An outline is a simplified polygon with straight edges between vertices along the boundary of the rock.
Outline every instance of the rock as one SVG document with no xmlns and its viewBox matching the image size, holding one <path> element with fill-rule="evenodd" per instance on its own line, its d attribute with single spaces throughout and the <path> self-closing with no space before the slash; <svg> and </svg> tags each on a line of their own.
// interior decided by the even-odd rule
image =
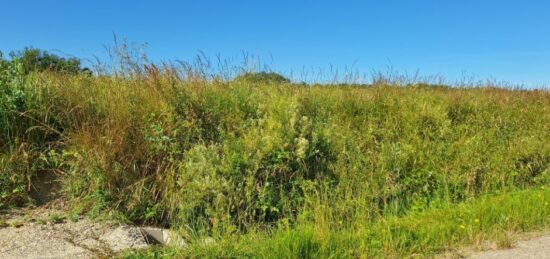
<svg viewBox="0 0 550 259">
<path fill-rule="evenodd" d="M 155 243 L 165 245 L 169 245 L 176 246 L 182 248 L 186 247 L 187 245 L 181 236 L 175 232 L 168 229 L 157 228 L 151 227 L 142 227 L 141 229 L 144 236 L 145 236 L 149 243 Z"/>
<path fill-rule="evenodd" d="M 135 249 L 144 248 L 148 246 L 146 239 L 138 227 L 124 226 L 120 226 L 115 229 L 99 237 L 99 239 L 107 245 L 114 252 L 119 252 L 125 249 Z"/>
</svg>

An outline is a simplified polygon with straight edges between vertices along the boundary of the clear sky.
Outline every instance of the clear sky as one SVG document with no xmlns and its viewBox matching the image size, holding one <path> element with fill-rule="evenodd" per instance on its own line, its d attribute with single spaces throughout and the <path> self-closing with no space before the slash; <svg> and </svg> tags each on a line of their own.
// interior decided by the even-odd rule
<svg viewBox="0 0 550 259">
<path fill-rule="evenodd" d="M 22 0 L 14 1 L 0 0 L 0 50 L 4 53 L 30 46 L 86 58 L 104 55 L 104 45 L 113 45 L 113 33 L 132 42 L 147 43 L 147 52 L 153 60 L 191 59 L 200 50 L 211 56 L 219 54 L 224 57 L 239 57 L 243 51 L 259 56 L 275 70 L 284 72 L 311 69 L 327 70 L 331 66 L 343 69 L 347 66 L 366 73 L 376 70 L 385 70 L 389 65 L 400 71 L 411 73 L 418 69 L 424 75 L 442 74 L 451 80 L 460 78 L 464 74 L 482 79 L 491 77 L 499 80 L 536 85 L 550 84 L 550 1 L 528 0 L 424 0 L 334 1 L 279 0 L 173 1 L 153 0 L 115 1 Z"/>
</svg>

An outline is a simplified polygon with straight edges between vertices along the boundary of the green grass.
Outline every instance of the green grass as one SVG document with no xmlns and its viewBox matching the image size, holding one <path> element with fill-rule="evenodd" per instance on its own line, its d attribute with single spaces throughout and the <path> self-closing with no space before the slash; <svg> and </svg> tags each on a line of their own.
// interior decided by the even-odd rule
<svg viewBox="0 0 550 259">
<path fill-rule="evenodd" d="M 293 227 L 283 227 L 269 231 L 258 231 L 243 235 L 220 237 L 217 242 L 206 245 L 199 240 L 192 242 L 188 248 L 179 250 L 172 247 L 151 249 L 123 254 L 127 258 L 145 258 L 174 256 L 183 257 L 229 258 L 240 257 L 263 258 L 399 258 L 420 255 L 428 257 L 459 249 L 464 246 L 481 243 L 483 241 L 495 241 L 499 244 L 509 240 L 508 234 L 544 229 L 550 226 L 550 191 L 543 189 L 533 189 L 526 191 L 521 191 L 483 196 L 474 200 L 401 216 L 388 216 L 373 222 L 348 222 L 341 226 L 332 226 L 329 222 L 321 223 L 303 222 Z"/>
<path fill-rule="evenodd" d="M 101 76 L 36 73 L 25 75 L 14 65 L 0 74 L 0 209 L 32 202 L 28 194 L 35 178 L 52 171 L 61 178 L 64 197 L 73 207 L 71 219 L 83 215 L 171 227 L 188 240 L 217 239 L 216 245 L 192 245 L 186 255 L 285 257 L 325 256 L 329 257 L 433 254 L 453 245 L 470 243 L 480 236 L 502 235 L 503 231 L 531 229 L 546 226 L 546 206 L 536 207 L 536 194 L 547 195 L 546 191 L 533 190 L 548 185 L 550 178 L 550 92 L 503 89 L 491 87 L 457 88 L 420 84 L 398 85 L 382 81 L 369 86 L 300 85 L 267 81 L 238 80 L 227 82 L 183 75 L 178 71 L 168 68 L 121 76 Z M 527 217 L 501 227 L 509 213 Z M 523 199 L 534 202 L 522 210 L 515 207 Z M 477 217 L 485 228 L 476 229 L 470 222 Z"/>
<path fill-rule="evenodd" d="M 56 224 L 62 223 L 66 220 L 66 216 L 62 215 L 61 215 L 54 213 L 49 216 L 48 219 L 51 223 Z"/>
</svg>

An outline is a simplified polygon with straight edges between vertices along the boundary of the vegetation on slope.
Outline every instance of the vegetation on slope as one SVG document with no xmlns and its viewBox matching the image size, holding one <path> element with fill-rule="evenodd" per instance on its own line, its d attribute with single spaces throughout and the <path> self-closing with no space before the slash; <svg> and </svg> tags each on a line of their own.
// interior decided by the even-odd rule
<svg viewBox="0 0 550 259">
<path fill-rule="evenodd" d="M 29 201 L 28 194 L 34 179 L 53 171 L 63 183 L 64 194 L 74 205 L 74 212 L 95 216 L 106 214 L 139 223 L 162 225 L 177 229 L 188 239 L 210 235 L 220 242 L 210 250 L 199 251 L 219 256 L 262 253 L 268 250 L 251 250 L 255 244 L 246 238 L 254 238 L 258 243 L 295 256 L 333 256 L 380 255 L 391 250 L 396 253 L 432 252 L 447 245 L 448 240 L 465 242 L 473 238 L 446 228 L 458 209 L 445 210 L 454 204 L 466 202 L 463 208 L 482 209 L 485 195 L 544 186 L 550 179 L 550 94 L 545 91 L 523 91 L 484 87 L 468 89 L 430 86 L 421 84 L 399 85 L 380 83 L 367 87 L 304 86 L 287 83 L 209 80 L 167 67 L 150 66 L 138 73 L 92 76 L 88 73 L 61 73 L 54 71 L 25 71 L 21 61 L 2 62 L 0 77 L 0 207 L 21 205 Z M 438 211 L 443 211 L 440 236 L 425 235 L 428 227 L 412 224 L 402 228 L 399 222 L 414 222 L 417 214 L 426 215 L 419 223 L 432 224 Z M 533 205 L 521 213 L 532 213 L 532 220 L 524 225 L 541 226 L 546 225 L 547 209 Z M 222 245 L 232 237 L 241 237 L 245 240 L 226 251 Z M 517 212 L 518 199 L 513 198 L 508 212 Z M 480 221 L 500 222 L 479 215 Z M 246 243 L 250 248 L 240 250 Z"/>
</svg>

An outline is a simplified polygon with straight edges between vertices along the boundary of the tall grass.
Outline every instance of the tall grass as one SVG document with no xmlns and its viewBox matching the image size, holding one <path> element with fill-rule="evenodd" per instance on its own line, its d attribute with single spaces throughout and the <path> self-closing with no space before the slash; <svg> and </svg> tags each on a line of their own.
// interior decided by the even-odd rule
<svg viewBox="0 0 550 259">
<path fill-rule="evenodd" d="M 547 184 L 550 179 L 550 94 L 546 91 L 530 91 L 483 87 L 464 88 L 415 84 L 395 85 L 384 79 L 363 87 L 348 86 L 279 84 L 271 82 L 230 81 L 206 78 L 193 70 L 178 71 L 168 66 L 148 66 L 132 66 L 131 73 L 88 75 L 63 75 L 45 72 L 23 76 L 15 70 L 3 75 L 0 87 L 0 207 L 22 204 L 34 179 L 48 172 L 55 172 L 63 183 L 64 193 L 78 212 L 94 216 L 107 213 L 138 223 L 166 226 L 179 230 L 187 239 L 198 236 L 212 236 L 219 239 L 232 235 L 250 235 L 254 233 L 272 233 L 274 240 L 284 240 L 273 248 L 301 257 L 331 246 L 332 239 L 361 238 L 360 247 L 349 247 L 350 253 L 334 249 L 350 256 L 382 245 L 389 237 L 367 237 L 374 233 L 352 232 L 364 225 L 384 226 L 387 217 L 406 217 L 412 213 L 421 213 L 476 199 L 486 194 L 530 188 Z M 327 240 L 316 240 L 320 232 L 330 236 Z M 405 250 L 415 245 L 401 244 Z M 329 235 L 334 230 L 342 236 Z"/>
</svg>

